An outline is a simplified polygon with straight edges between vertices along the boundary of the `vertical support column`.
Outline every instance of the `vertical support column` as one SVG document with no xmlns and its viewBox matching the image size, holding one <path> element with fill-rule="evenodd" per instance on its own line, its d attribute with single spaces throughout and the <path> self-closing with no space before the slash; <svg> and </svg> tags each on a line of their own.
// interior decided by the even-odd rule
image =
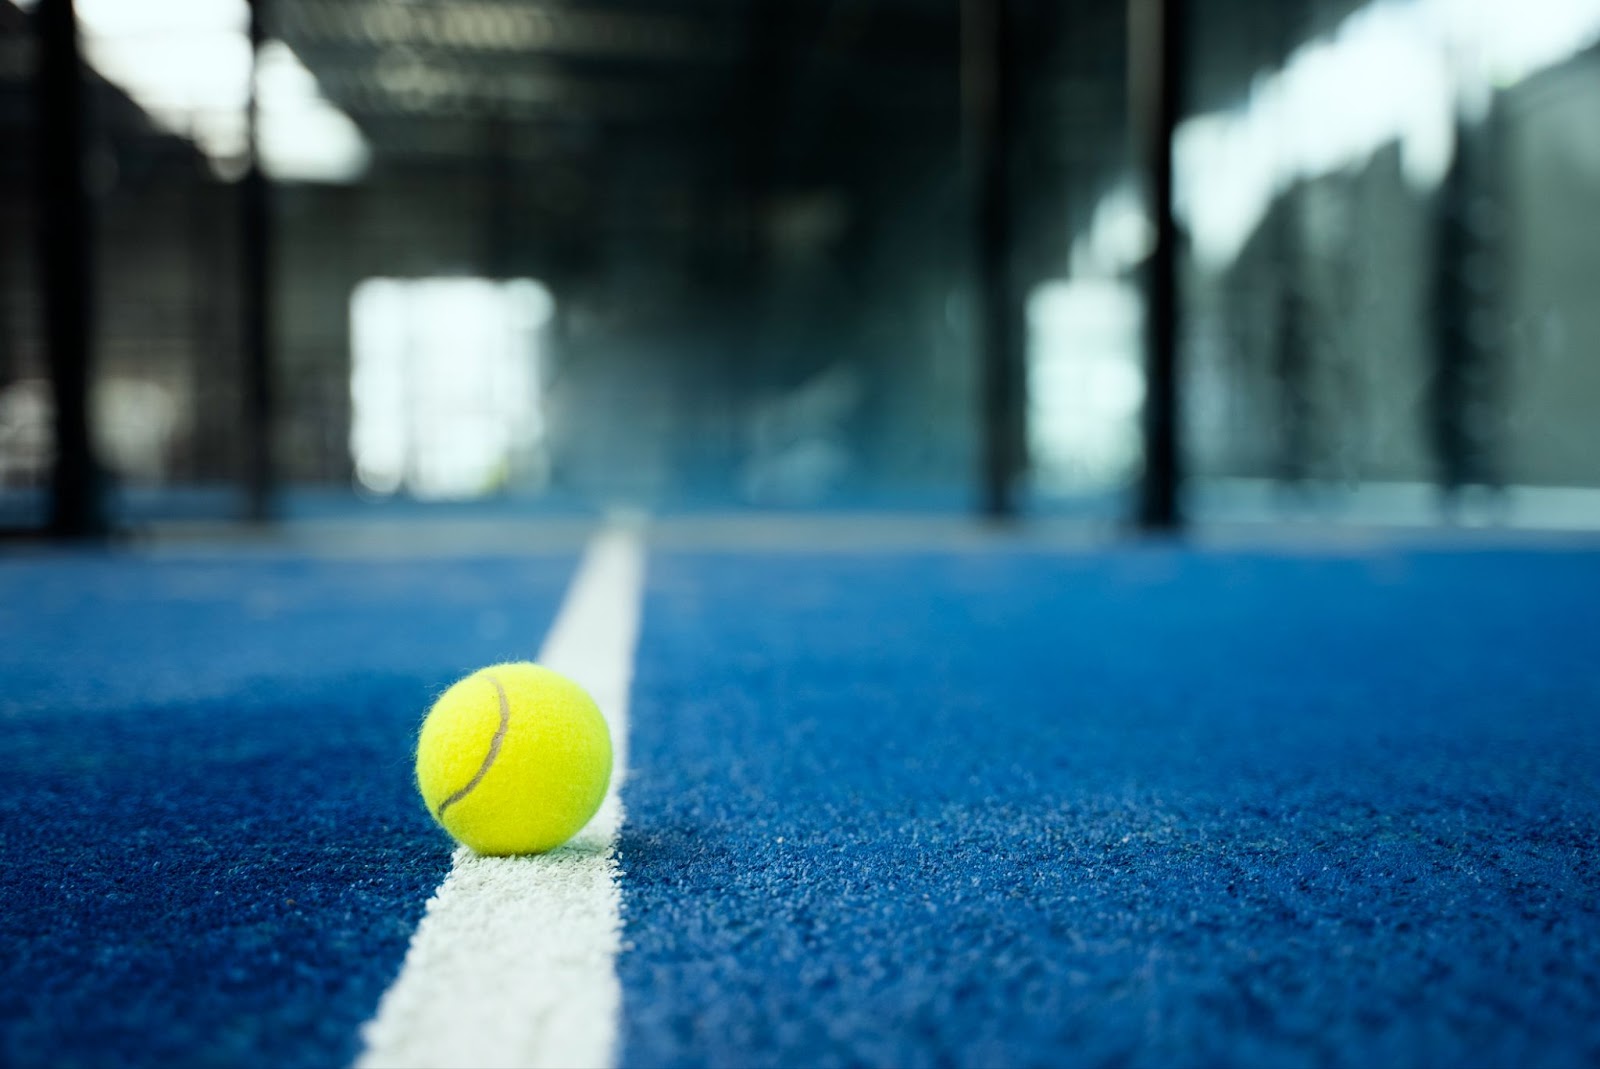
<svg viewBox="0 0 1600 1069">
<path fill-rule="evenodd" d="M 101 473 L 93 443 L 90 404 L 95 309 L 90 200 L 85 183 L 86 105 L 73 0 L 41 0 L 33 15 L 38 41 L 37 96 L 39 247 L 44 309 L 44 329 L 54 403 L 53 430 L 54 447 L 49 518 L 49 533 L 58 538 L 89 538 L 105 533 L 107 525 Z"/>
<path fill-rule="evenodd" d="M 271 188 L 262 165 L 258 71 L 261 51 L 265 38 L 265 0 L 250 0 L 250 34 L 252 57 L 247 117 L 249 166 L 241 186 L 241 313 L 244 355 L 242 384 L 246 517 L 256 524 L 272 520 L 277 479 L 273 438 L 275 403 L 273 367 Z"/>
<path fill-rule="evenodd" d="M 1284 490 L 1303 490 L 1314 469 L 1317 410 L 1312 397 L 1313 341 L 1309 328 L 1311 310 L 1306 288 L 1305 265 L 1299 215 L 1300 193 L 1298 186 L 1281 194 L 1274 214 L 1267 220 L 1272 251 L 1272 268 L 1275 272 L 1277 322 L 1273 345 L 1274 388 L 1277 404 L 1279 435 L 1274 473 Z"/>
<path fill-rule="evenodd" d="M 514 135 L 512 121 L 503 109 L 486 118 L 484 129 L 483 168 L 484 272 L 487 277 L 498 280 L 508 279 L 517 273 L 519 222 L 516 210 L 516 165 L 512 156 Z"/>
<path fill-rule="evenodd" d="M 975 227 L 975 305 L 980 407 L 980 507 L 987 518 L 1002 520 L 1016 515 L 1016 482 L 1024 462 L 1023 382 L 1012 259 L 1013 247 L 1012 159 L 1016 97 L 1012 56 L 1015 46 L 1011 0 L 962 0 L 962 74 L 966 148 L 972 187 Z"/>
<path fill-rule="evenodd" d="M 1313 311 L 1308 285 L 1302 214 L 1304 186 L 1299 182 L 1280 194 L 1266 222 L 1271 253 L 1268 269 L 1275 292 L 1277 323 L 1273 346 L 1274 388 L 1279 432 L 1274 470 L 1281 490 L 1291 493 L 1303 492 L 1315 471 L 1320 435 L 1319 406 L 1315 403 L 1312 380 L 1316 355 L 1311 328 Z M 1275 62 L 1282 68 L 1298 45 L 1309 36 L 1311 23 L 1310 0 L 1281 0 L 1274 8 L 1276 23 Z M 1278 151 L 1287 152 L 1290 148 L 1283 144 Z"/>
<path fill-rule="evenodd" d="M 1429 392 L 1429 428 L 1441 509 L 1445 520 L 1458 519 L 1464 493 L 1474 486 L 1497 495 L 1496 506 L 1503 509 L 1504 476 L 1502 450 L 1506 415 L 1505 360 L 1507 345 L 1505 319 L 1505 204 L 1499 171 L 1501 114 L 1490 101 L 1479 123 L 1457 115 L 1455 155 L 1434 203 L 1432 305 L 1432 379 Z"/>
<path fill-rule="evenodd" d="M 1149 531 L 1171 531 L 1181 527 L 1182 468 L 1178 358 L 1179 315 L 1178 288 L 1178 233 L 1173 210 L 1173 136 L 1181 114 L 1180 90 L 1184 75 L 1186 0 L 1129 0 L 1131 100 L 1155 234 L 1154 248 L 1145 270 L 1146 308 L 1146 395 L 1143 424 L 1144 471 L 1139 494 L 1138 523 Z"/>
</svg>

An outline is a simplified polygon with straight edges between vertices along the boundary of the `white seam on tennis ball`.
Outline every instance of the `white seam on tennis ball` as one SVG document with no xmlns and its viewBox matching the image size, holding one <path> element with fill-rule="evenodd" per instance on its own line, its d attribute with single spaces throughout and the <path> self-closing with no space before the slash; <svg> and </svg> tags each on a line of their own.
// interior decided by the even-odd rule
<svg viewBox="0 0 1600 1069">
<path fill-rule="evenodd" d="M 591 542 L 540 653 L 539 662 L 585 686 L 607 718 L 613 740 L 614 770 L 608 795 L 593 820 L 567 845 L 540 856 L 488 858 L 459 847 L 450 873 L 427 904 L 399 974 L 362 1033 L 365 1049 L 356 1064 L 361 1069 L 385 1067 L 615 1066 L 621 1002 L 615 962 L 622 945 L 620 869 L 616 840 L 624 817 L 619 792 L 626 773 L 628 704 L 645 566 L 640 523 L 610 525 Z"/>
<path fill-rule="evenodd" d="M 507 693 L 497 677 L 487 671 L 481 674 L 495 687 L 499 705 L 499 722 L 482 763 L 468 782 L 440 803 L 435 815 L 441 820 L 446 809 L 467 796 L 483 779 L 497 758 L 510 725 L 510 711 Z"/>
</svg>

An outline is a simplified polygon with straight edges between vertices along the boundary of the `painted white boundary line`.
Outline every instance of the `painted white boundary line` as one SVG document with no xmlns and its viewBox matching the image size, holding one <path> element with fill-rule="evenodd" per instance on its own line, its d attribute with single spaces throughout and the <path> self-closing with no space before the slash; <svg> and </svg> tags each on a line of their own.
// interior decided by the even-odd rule
<svg viewBox="0 0 1600 1069">
<path fill-rule="evenodd" d="M 644 560 L 639 531 L 615 525 L 591 541 L 539 657 L 539 661 L 588 688 L 610 723 L 616 759 L 610 793 L 595 818 L 570 844 L 539 857 L 484 858 L 458 847 L 452 871 L 429 901 L 398 976 L 362 1033 L 367 1048 L 356 1064 L 361 1069 L 385 1067 L 557 1067 L 579 1069 L 614 1065 L 621 996 L 614 964 L 621 942 L 619 869 L 615 843 L 624 817 L 618 794 L 626 770 L 628 701 L 639 622 Z"/>
</svg>

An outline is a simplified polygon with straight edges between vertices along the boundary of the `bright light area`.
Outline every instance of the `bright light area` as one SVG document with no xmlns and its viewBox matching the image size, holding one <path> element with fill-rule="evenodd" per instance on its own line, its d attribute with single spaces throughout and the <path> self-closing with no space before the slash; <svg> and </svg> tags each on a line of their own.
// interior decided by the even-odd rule
<svg viewBox="0 0 1600 1069">
<path fill-rule="evenodd" d="M 280 41 L 267 41 L 262 48 L 258 78 L 260 101 L 260 135 L 263 164 L 268 175 L 280 181 L 311 181 L 335 184 L 355 181 L 365 173 L 370 162 L 370 149 L 356 124 L 322 96 L 315 78 L 288 46 Z"/>
<path fill-rule="evenodd" d="M 1117 185 L 1099 200 L 1088 230 L 1074 242 L 1071 254 L 1071 270 L 1074 275 L 1114 275 L 1124 268 L 1142 262 L 1154 245 L 1154 231 L 1137 187 L 1132 182 L 1124 182 Z"/>
<path fill-rule="evenodd" d="M 1036 486 L 1047 494 L 1120 485 L 1136 475 L 1140 459 L 1139 417 L 1144 398 L 1144 378 L 1140 363 L 1141 303 L 1137 289 L 1126 283 L 1101 277 L 1048 282 L 1034 289 L 1027 302 L 1028 416 L 1029 448 Z"/>
<path fill-rule="evenodd" d="M 535 281 L 453 278 L 449 279 L 370 279 L 357 286 L 351 301 L 353 358 L 351 450 L 359 483 L 370 492 L 387 495 L 403 492 L 427 501 L 483 497 L 510 486 L 542 486 L 546 476 L 541 395 L 541 334 L 555 307 L 547 289 Z"/>
<path fill-rule="evenodd" d="M 242 173 L 248 158 L 247 109 L 251 71 L 248 4 L 243 0 L 76 0 L 86 58 L 98 72 L 129 95 L 153 120 L 169 131 L 192 140 L 206 155 L 218 174 L 230 177 Z M 369 148 L 356 125 L 322 96 L 313 77 L 287 45 L 274 40 L 263 47 L 258 79 L 263 167 L 272 178 L 285 181 L 346 182 L 359 178 L 369 164 Z"/>
<path fill-rule="evenodd" d="M 1176 207 L 1189 232 L 1197 259 L 1214 267 L 1232 261 L 1264 218 L 1272 202 L 1294 183 L 1362 165 L 1381 148 L 1398 143 L 1406 176 L 1420 191 L 1435 187 L 1451 164 L 1456 116 L 1480 117 L 1494 89 L 1504 88 L 1572 56 L 1600 40 L 1600 0 L 1376 0 L 1348 16 L 1331 35 L 1299 46 L 1281 70 L 1260 77 L 1239 109 L 1192 118 L 1181 125 L 1174 141 L 1177 169 Z"/>
</svg>

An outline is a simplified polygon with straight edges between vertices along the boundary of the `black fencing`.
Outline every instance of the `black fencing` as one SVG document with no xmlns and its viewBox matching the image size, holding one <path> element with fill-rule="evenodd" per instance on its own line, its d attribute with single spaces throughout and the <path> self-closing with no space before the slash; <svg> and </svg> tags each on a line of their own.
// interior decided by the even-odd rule
<svg viewBox="0 0 1600 1069">
<path fill-rule="evenodd" d="M 67 0 L 0 1 L 0 529 L 86 535 L 150 521 L 258 519 L 468 504 L 541 513 L 629 503 L 657 510 L 880 509 L 1078 516 L 1110 526 L 1293 516 L 1382 521 L 1597 522 L 1600 484 L 1600 319 L 1583 280 L 1600 276 L 1599 28 L 1579 18 L 1520 37 L 1494 3 L 1435 27 L 1383 3 L 1184 0 L 761 2 L 258 0 L 248 11 L 150 3 L 71 22 Z"/>
</svg>

